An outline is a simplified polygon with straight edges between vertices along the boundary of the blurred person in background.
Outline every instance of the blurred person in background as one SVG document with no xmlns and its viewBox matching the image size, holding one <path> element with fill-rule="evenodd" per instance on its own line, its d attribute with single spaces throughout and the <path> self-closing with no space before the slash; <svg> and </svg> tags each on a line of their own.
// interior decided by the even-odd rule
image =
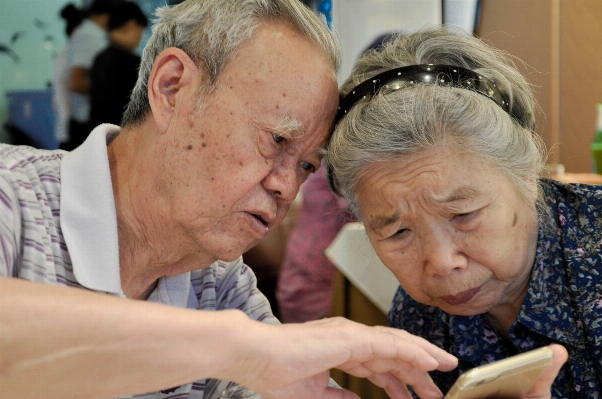
<svg viewBox="0 0 602 399">
<path fill-rule="evenodd" d="M 102 123 L 109 123 L 120 126 L 123 114 L 130 98 L 130 94 L 136 83 L 140 61 L 140 57 L 134 53 L 139 46 L 144 30 L 148 24 L 148 19 L 136 3 L 125 1 L 116 6 L 108 21 L 108 28 L 110 43 L 108 47 L 96 56 L 90 72 L 90 121 L 92 126 L 96 126 Z"/>
<path fill-rule="evenodd" d="M 79 146 L 89 134 L 91 127 L 89 121 L 90 102 L 89 98 L 90 84 L 89 72 L 95 58 L 109 43 L 107 31 L 109 17 L 114 6 L 120 0 L 94 0 L 86 10 L 87 17 L 73 32 L 66 45 L 66 62 L 69 73 L 69 83 L 71 114 L 68 130 L 68 137 L 60 143 L 60 148 L 69 151 Z"/>
<path fill-rule="evenodd" d="M 328 186 L 325 174 L 325 168 L 320 168 L 317 172 L 311 175 L 302 187 L 302 204 L 293 229 L 287 243 L 285 257 L 279 275 L 276 294 L 281 321 L 285 323 L 295 323 L 321 319 L 330 315 L 333 297 L 333 290 L 337 267 L 325 256 L 325 252 L 345 223 L 355 220 L 348 210 L 346 201 L 334 195 Z"/>
<path fill-rule="evenodd" d="M 57 142 L 61 143 L 68 140 L 68 128 L 71 115 L 71 107 L 69 90 L 70 70 L 67 64 L 67 46 L 64 46 L 62 50 L 57 55 L 54 62 L 52 83 L 53 93 L 53 107 L 56 112 L 54 131 L 54 135 Z M 74 4 L 70 3 L 61 10 L 60 16 L 65 20 L 65 33 L 68 39 L 77 26 L 81 23 L 84 18 L 83 11 L 78 8 Z"/>
</svg>

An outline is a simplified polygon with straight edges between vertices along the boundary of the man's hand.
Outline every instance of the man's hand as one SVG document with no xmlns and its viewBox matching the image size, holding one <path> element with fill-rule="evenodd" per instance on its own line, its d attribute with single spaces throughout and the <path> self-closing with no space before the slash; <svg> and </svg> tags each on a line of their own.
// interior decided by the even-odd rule
<svg viewBox="0 0 602 399">
<path fill-rule="evenodd" d="M 278 326 L 258 325 L 254 327 L 265 332 L 246 330 L 244 348 L 249 348 L 252 352 L 245 350 L 239 358 L 240 366 L 239 382 L 258 392 L 266 399 L 322 398 L 327 399 L 349 399 L 358 397 L 349 391 L 327 387 L 330 368 L 337 368 L 355 376 L 368 378 L 377 385 L 383 387 L 392 399 L 411 399 L 407 386 L 411 386 L 420 397 L 436 399 L 443 396 L 427 373 L 432 370 L 448 371 L 456 367 L 458 359 L 422 339 L 401 330 L 383 327 L 370 327 L 341 318 L 332 318 L 301 324 L 287 324 Z"/>
</svg>

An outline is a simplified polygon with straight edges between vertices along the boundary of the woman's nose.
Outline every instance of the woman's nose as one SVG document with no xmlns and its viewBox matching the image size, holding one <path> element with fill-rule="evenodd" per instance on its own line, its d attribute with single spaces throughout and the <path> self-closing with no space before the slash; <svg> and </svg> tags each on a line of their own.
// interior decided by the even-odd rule
<svg viewBox="0 0 602 399">
<path fill-rule="evenodd" d="M 454 238 L 454 233 L 443 228 L 431 229 L 421 237 L 422 245 L 422 253 L 424 261 L 425 272 L 433 276 L 447 276 L 455 269 L 461 269 L 467 266 L 467 260 L 460 247 Z"/>
</svg>

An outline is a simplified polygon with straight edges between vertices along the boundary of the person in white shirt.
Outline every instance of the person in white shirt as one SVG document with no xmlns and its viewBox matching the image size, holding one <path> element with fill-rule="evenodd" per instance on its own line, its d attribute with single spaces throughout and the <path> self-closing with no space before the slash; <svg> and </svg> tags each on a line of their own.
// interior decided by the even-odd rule
<svg viewBox="0 0 602 399">
<path fill-rule="evenodd" d="M 62 137 L 60 148 L 70 151 L 79 146 L 86 138 L 92 127 L 89 123 L 90 103 L 89 97 L 90 85 L 89 72 L 97 55 L 108 46 L 109 42 L 107 28 L 109 17 L 118 0 L 94 0 L 87 9 L 88 17 L 76 28 L 66 44 L 66 52 L 65 57 L 68 74 L 68 84 L 71 114 L 68 129 L 68 137 Z"/>
</svg>

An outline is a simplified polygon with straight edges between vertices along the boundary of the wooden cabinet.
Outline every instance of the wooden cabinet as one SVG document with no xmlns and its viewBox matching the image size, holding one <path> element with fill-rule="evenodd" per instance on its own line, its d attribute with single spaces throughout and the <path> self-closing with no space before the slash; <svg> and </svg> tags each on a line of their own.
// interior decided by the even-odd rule
<svg viewBox="0 0 602 399">
<path fill-rule="evenodd" d="M 589 146 L 594 136 L 596 116 L 595 104 L 602 101 L 602 0 L 482 0 L 481 18 L 477 33 L 481 38 L 521 59 L 523 63 L 517 62 L 518 67 L 535 87 L 536 96 L 541 109 L 537 116 L 537 132 L 544 140 L 551 153 L 549 162 L 564 164 L 568 172 L 592 172 L 592 159 Z"/>
</svg>

